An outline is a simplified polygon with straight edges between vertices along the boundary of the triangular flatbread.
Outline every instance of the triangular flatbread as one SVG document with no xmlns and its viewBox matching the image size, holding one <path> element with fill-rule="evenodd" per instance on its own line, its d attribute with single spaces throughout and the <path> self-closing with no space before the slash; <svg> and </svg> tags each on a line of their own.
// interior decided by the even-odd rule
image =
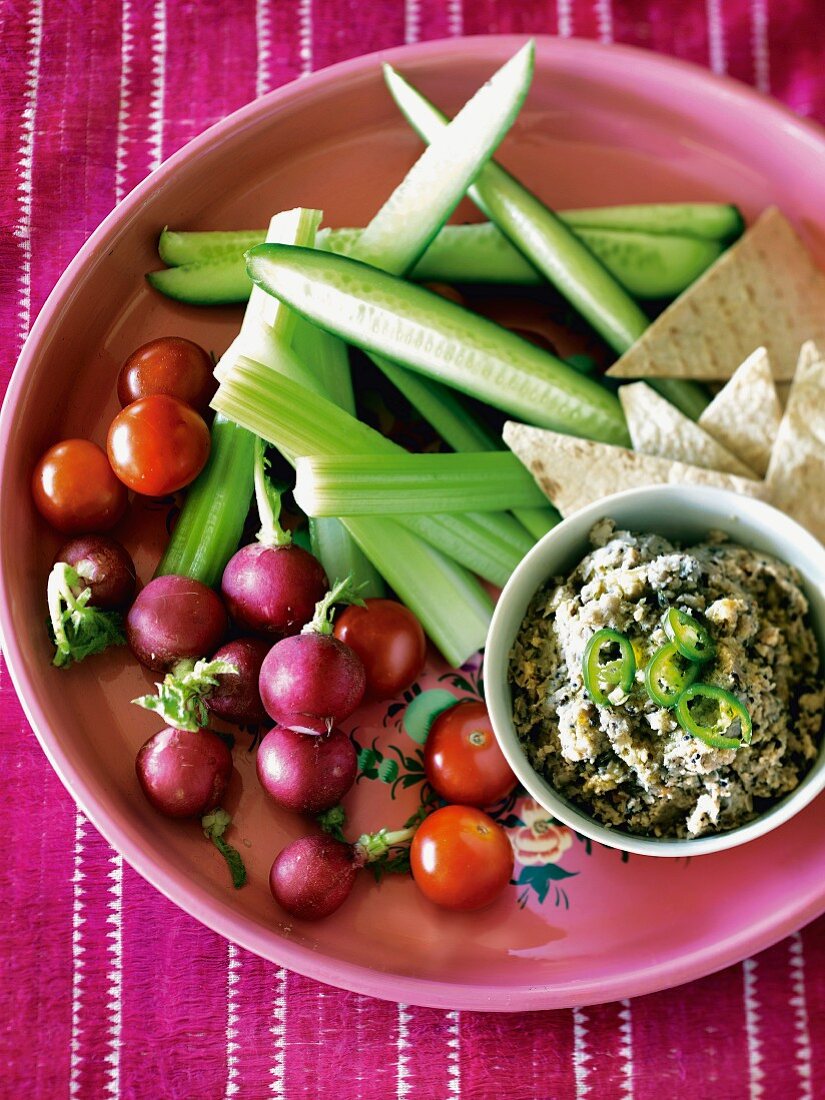
<svg viewBox="0 0 825 1100">
<path fill-rule="evenodd" d="M 780 424 L 767 473 L 766 482 L 771 502 L 791 516 L 813 533 L 821 541 L 825 542 L 825 360 L 819 346 L 812 340 L 803 345 L 784 415 Z"/>
<path fill-rule="evenodd" d="M 620 387 L 619 394 L 634 449 L 642 454 L 658 456 L 704 468 L 751 478 L 755 477 L 754 471 L 706 432 L 697 424 L 645 383 L 641 382 Z"/>
<path fill-rule="evenodd" d="M 652 323 L 643 335 L 607 373 L 620 378 L 668 377 L 701 380 L 728 379 L 757 345 L 766 346 L 775 380 L 789 380 L 793 375 L 800 345 L 808 338 L 825 342 L 825 279 L 788 220 L 775 208 L 770 209 L 715 263 Z"/>
<path fill-rule="evenodd" d="M 599 499 L 617 491 L 659 484 L 693 484 L 719 487 L 744 495 L 760 497 L 764 492 L 763 483 L 632 451 L 621 447 L 591 441 L 513 422 L 506 422 L 503 433 L 504 441 L 529 470 L 542 490 L 565 517 Z"/>
<path fill-rule="evenodd" d="M 699 417 L 698 424 L 729 451 L 736 455 L 761 477 L 765 476 L 782 416 L 782 408 L 772 375 L 768 354 L 762 346 L 746 359 Z"/>
</svg>

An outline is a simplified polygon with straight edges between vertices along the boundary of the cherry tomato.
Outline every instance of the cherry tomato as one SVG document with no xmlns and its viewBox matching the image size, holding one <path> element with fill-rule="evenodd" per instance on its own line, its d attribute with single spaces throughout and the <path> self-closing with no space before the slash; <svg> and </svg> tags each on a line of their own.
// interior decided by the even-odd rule
<svg viewBox="0 0 825 1100">
<path fill-rule="evenodd" d="M 470 910 L 480 908 L 492 902 L 510 882 L 514 864 L 513 850 L 505 832 L 490 816 L 475 808 L 451 805 L 436 811 L 424 820 L 413 838 L 410 854 L 412 873 L 417 886 L 428 899 L 442 907 L 455 910 Z"/>
<path fill-rule="evenodd" d="M 449 708 L 436 718 L 429 732 L 424 751 L 424 762 L 427 779 L 439 795 L 450 802 L 479 807 L 489 806 L 505 796 L 515 784 L 516 779 L 496 740 L 486 708 L 482 702 L 466 701 Z"/>
<path fill-rule="evenodd" d="M 351 605 L 338 615 L 334 629 L 335 636 L 354 650 L 362 660 L 366 674 L 366 695 L 374 700 L 393 697 L 410 685 L 422 671 L 426 656 L 426 638 L 417 617 L 401 603 L 390 599 L 368 598 L 364 607 Z"/>
<path fill-rule="evenodd" d="M 202 469 L 209 455 L 210 443 L 209 431 L 203 419 L 188 405 L 172 396 L 157 394 L 145 397 L 130 404 L 115 417 L 109 429 L 107 445 L 111 465 L 120 480 L 136 492 L 152 497 L 164 496 L 184 487 L 192 481 Z"/>
<path fill-rule="evenodd" d="M 217 387 L 213 373 L 214 365 L 208 353 L 194 342 L 178 337 L 165 337 L 148 342 L 137 349 L 127 358 L 118 375 L 117 386 L 118 399 L 123 407 L 149 395 L 164 394 L 178 398 L 204 414 Z"/>
<path fill-rule="evenodd" d="M 121 517 L 126 507 L 127 491 L 115 475 L 103 450 L 93 442 L 83 439 L 68 439 L 53 446 L 42 456 L 35 469 L 32 481 L 32 490 L 36 506 L 48 523 L 61 532 L 74 534 L 106 531 L 113 527 Z"/>
</svg>

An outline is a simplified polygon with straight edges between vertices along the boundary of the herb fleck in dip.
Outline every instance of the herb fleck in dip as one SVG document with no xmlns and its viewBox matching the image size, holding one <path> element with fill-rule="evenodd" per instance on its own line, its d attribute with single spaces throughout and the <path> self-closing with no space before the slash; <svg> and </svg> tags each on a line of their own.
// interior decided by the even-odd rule
<svg viewBox="0 0 825 1100">
<path fill-rule="evenodd" d="M 712 533 L 703 543 L 682 549 L 659 536 L 616 531 L 612 520 L 603 520 L 590 531 L 593 549 L 567 578 L 553 578 L 533 597 L 514 644 L 509 667 L 516 730 L 534 767 L 559 793 L 606 825 L 649 836 L 688 837 L 729 830 L 748 822 L 798 785 L 817 755 L 825 708 L 825 693 L 816 640 L 807 617 L 808 605 L 793 567 Z M 668 640 L 662 621 L 669 606 L 699 617 L 707 626 L 715 643 L 715 656 L 701 668 L 701 681 L 733 693 L 748 709 L 752 722 L 752 742 L 735 749 L 714 748 L 680 727 L 674 712 L 655 703 L 644 686 L 644 669 L 652 654 Z M 606 627 L 628 636 L 636 656 L 636 677 L 627 698 L 604 705 L 594 703 L 585 689 L 582 668 L 584 649 L 595 632 Z"/>
</svg>

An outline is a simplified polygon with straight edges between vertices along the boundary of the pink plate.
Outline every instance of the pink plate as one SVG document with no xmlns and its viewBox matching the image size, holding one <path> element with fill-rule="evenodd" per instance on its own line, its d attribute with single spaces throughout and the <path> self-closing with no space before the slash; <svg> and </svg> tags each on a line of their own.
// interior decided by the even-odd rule
<svg viewBox="0 0 825 1100">
<path fill-rule="evenodd" d="M 153 815 L 136 786 L 134 752 L 155 728 L 152 717 L 127 704 L 151 679 L 120 653 L 107 654 L 68 672 L 51 669 L 44 620 L 44 581 L 57 541 L 33 513 L 28 486 L 34 460 L 51 442 L 76 433 L 102 441 L 115 407 L 115 372 L 127 353 L 148 338 L 175 332 L 222 351 L 238 325 L 239 310 L 202 310 L 172 304 L 147 289 L 141 275 L 158 264 L 154 246 L 160 227 L 227 228 L 263 225 L 272 211 L 301 204 L 323 208 L 330 225 L 363 225 L 418 153 L 419 144 L 399 117 L 382 85 L 378 56 L 333 67 L 246 107 L 187 145 L 130 195 L 95 233 L 64 274 L 34 326 L 6 398 L 1 427 L 2 630 L 11 673 L 43 748 L 69 790 L 102 833 L 142 875 L 187 911 L 245 948 L 315 978 L 363 993 L 438 1007 L 502 1010 L 553 1008 L 633 996 L 696 978 L 773 942 L 825 910 L 825 798 L 774 833 L 742 848 L 688 862 L 630 857 L 584 843 L 522 800 L 502 809 L 516 847 L 518 885 L 488 912 L 460 917 L 433 909 L 406 879 L 372 887 L 364 880 L 338 916 L 315 926 L 285 921 L 267 894 L 267 872 L 274 853 L 304 826 L 264 802 L 244 735 L 236 748 L 237 775 L 229 802 L 252 882 L 237 894 L 229 888 L 223 863 L 193 825 L 172 824 Z M 501 160 L 556 208 L 660 200 L 735 200 L 751 217 L 771 201 L 781 204 L 825 262 L 825 142 L 820 132 L 743 87 L 646 52 L 548 38 L 540 41 L 536 76 L 526 109 L 502 150 Z M 392 824 L 406 817 L 420 787 L 420 748 L 403 729 L 403 701 L 393 707 L 374 706 L 354 716 L 355 737 L 400 767 L 395 787 L 365 776 L 348 800 L 355 829 Z M 386 54 L 444 107 L 454 109 L 521 41 L 495 37 L 435 43 Z M 168 509 L 157 504 L 133 513 L 120 534 L 134 552 L 143 581 L 150 577 Z M 433 661 L 420 688 L 447 690 L 461 698 L 478 693 L 476 662 L 458 676 Z"/>
</svg>

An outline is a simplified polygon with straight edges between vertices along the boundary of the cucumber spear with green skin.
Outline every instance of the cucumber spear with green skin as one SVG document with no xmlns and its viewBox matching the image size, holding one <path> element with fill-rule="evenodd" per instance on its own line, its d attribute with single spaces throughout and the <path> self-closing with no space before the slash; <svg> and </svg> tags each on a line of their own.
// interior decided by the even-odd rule
<svg viewBox="0 0 825 1100">
<path fill-rule="evenodd" d="M 624 354 L 648 328 L 649 319 L 597 258 L 566 224 L 534 195 L 495 161 L 490 161 L 482 169 L 468 193 L 476 204 L 550 281 L 618 354 Z M 384 65 L 385 81 L 400 110 L 415 131 L 428 143 L 436 141 L 450 120 L 389 65 Z M 709 400 L 700 386 L 678 380 L 655 380 L 654 387 L 685 413 L 696 419 Z"/>
</svg>

